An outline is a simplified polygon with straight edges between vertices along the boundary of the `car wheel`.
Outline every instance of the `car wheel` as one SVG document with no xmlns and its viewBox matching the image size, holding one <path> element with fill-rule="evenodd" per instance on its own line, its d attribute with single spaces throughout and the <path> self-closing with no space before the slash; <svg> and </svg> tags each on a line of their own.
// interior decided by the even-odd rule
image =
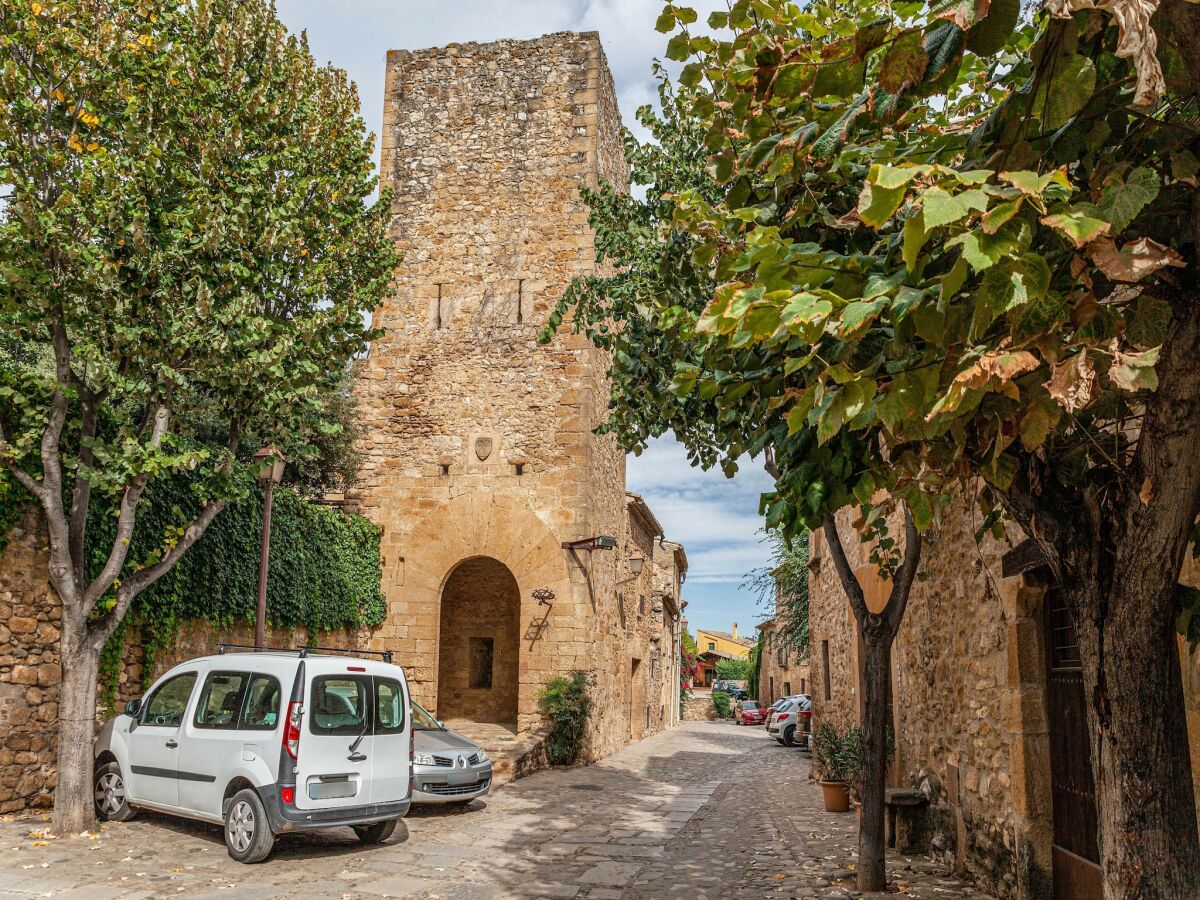
<svg viewBox="0 0 1200 900">
<path fill-rule="evenodd" d="M 236 794 L 230 803 L 225 816 L 224 836 L 229 855 L 238 862 L 249 864 L 263 862 L 270 854 L 274 845 L 274 838 L 261 800 L 253 789 L 244 789 Z"/>
<path fill-rule="evenodd" d="M 362 826 L 354 826 L 354 830 L 360 841 L 365 844 L 379 844 L 391 837 L 397 826 L 397 820 L 393 819 Z"/>
<path fill-rule="evenodd" d="M 133 818 L 137 811 L 129 805 L 123 774 L 118 763 L 114 761 L 97 768 L 94 777 L 94 801 L 97 818 L 101 821 L 123 822 Z"/>
<path fill-rule="evenodd" d="M 789 747 L 794 745 L 795 726 L 790 726 L 783 732 L 783 743 Z"/>
</svg>

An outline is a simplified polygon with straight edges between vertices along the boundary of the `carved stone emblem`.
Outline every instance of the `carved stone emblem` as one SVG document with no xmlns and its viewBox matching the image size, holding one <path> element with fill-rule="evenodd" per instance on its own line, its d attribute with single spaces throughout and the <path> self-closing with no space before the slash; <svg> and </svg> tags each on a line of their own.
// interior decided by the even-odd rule
<svg viewBox="0 0 1200 900">
<path fill-rule="evenodd" d="M 490 437 L 477 437 L 474 443 L 474 450 L 477 457 L 480 461 L 485 461 L 491 456 L 494 445 L 494 440 Z"/>
</svg>

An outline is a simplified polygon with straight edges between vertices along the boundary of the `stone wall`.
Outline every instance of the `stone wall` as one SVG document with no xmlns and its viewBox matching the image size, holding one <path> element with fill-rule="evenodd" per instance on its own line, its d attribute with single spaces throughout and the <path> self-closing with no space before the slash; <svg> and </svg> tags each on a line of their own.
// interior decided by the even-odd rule
<svg viewBox="0 0 1200 900">
<path fill-rule="evenodd" d="M 782 697 L 798 693 L 812 693 L 812 687 L 809 682 L 809 663 L 807 659 L 802 660 L 797 651 L 784 645 L 778 633 L 776 620 L 770 619 L 757 626 L 763 636 L 760 654 L 759 685 L 758 699 L 761 704 L 769 706 Z"/>
<path fill-rule="evenodd" d="M 613 438 L 592 433 L 606 416 L 608 359 L 564 325 L 548 345 L 537 337 L 572 278 L 596 272 L 594 243 L 578 188 L 606 179 L 624 190 L 627 180 L 615 94 L 597 34 L 557 34 L 533 40 L 460 45 L 388 55 L 383 132 L 382 183 L 394 190 L 391 230 L 405 255 L 393 293 L 376 313 L 375 324 L 387 330 L 358 368 L 354 392 L 362 428 L 363 478 L 347 500 L 383 527 L 384 581 L 390 616 L 375 641 L 405 658 L 417 698 L 441 713 L 437 659 L 461 637 L 439 612 L 447 580 L 463 561 L 485 556 L 508 570 L 520 595 L 516 728 L 523 732 L 541 723 L 535 697 L 550 678 L 577 668 L 592 673 L 595 709 L 586 752 L 595 759 L 627 742 L 634 719 L 658 728 L 661 666 L 655 666 L 648 636 L 653 630 L 649 586 L 629 577 L 628 551 L 648 542 L 626 522 L 623 455 Z M 600 535 L 617 538 L 616 550 L 571 551 L 561 544 Z"/>
<path fill-rule="evenodd" d="M 980 514 L 960 497 L 928 534 L 921 567 L 924 577 L 916 582 L 893 654 L 894 725 L 897 735 L 897 758 L 892 783 L 921 788 L 931 800 L 934 854 L 999 897 L 1049 897 L 1052 874 L 1051 847 L 1053 831 L 1043 614 L 1044 586 L 1032 575 L 1002 578 L 1000 559 L 1012 542 L 987 539 L 980 545 L 973 540 Z M 842 728 L 859 722 L 859 653 L 853 616 L 837 580 L 822 533 L 811 536 L 810 621 L 813 652 L 811 658 L 815 724 L 826 720 Z M 867 563 L 867 547 L 857 540 L 846 514 L 838 520 L 847 554 L 873 609 L 886 599 L 888 587 Z M 1200 657 L 1184 657 L 1183 667 L 1195 786 L 1200 794 Z"/>
<path fill-rule="evenodd" d="M 46 535 L 32 509 L 23 522 L 10 532 L 8 548 L 0 556 L 0 815 L 28 808 L 42 808 L 51 805 L 55 765 L 54 748 L 57 724 L 58 683 L 60 675 L 57 643 L 60 609 L 47 581 Z"/>
</svg>

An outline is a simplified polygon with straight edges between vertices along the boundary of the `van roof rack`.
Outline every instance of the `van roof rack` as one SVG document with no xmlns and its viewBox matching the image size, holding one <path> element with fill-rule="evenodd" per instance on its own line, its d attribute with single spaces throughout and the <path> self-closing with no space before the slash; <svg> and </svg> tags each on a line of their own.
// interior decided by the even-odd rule
<svg viewBox="0 0 1200 900">
<path fill-rule="evenodd" d="M 231 650 L 257 652 L 297 653 L 300 658 L 304 658 L 311 654 L 345 655 L 358 656 L 378 656 L 386 663 L 392 664 L 393 660 L 393 651 L 376 651 L 340 648 L 312 646 L 298 648 L 272 647 L 256 647 L 252 645 L 246 645 L 227 643 L 218 643 L 217 648 L 218 655 L 222 655 Z"/>
</svg>

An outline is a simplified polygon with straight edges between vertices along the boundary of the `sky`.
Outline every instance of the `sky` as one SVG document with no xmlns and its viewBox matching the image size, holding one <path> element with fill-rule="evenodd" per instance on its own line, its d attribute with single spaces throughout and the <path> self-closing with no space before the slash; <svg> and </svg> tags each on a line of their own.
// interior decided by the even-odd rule
<svg viewBox="0 0 1200 900">
<path fill-rule="evenodd" d="M 358 86 L 366 126 L 378 136 L 382 115 L 384 70 L 388 49 L 422 49 L 448 43 L 534 37 L 558 31 L 599 31 L 614 79 L 624 123 L 642 135 L 633 115 L 639 106 L 657 101 L 657 90 L 651 71 L 652 61 L 664 55 L 666 37 L 654 31 L 654 22 L 664 6 L 661 0 L 334 0 L 277 0 L 279 16 L 292 31 L 307 31 L 311 50 L 319 63 L 330 62 L 346 70 Z M 754 596 L 739 587 L 747 572 L 768 562 L 768 554 L 761 540 L 758 498 L 772 484 L 759 465 L 749 461 L 732 481 L 719 472 L 690 469 L 683 449 L 670 437 L 654 442 L 642 456 L 629 458 L 627 485 L 645 498 L 664 527 L 668 538 L 684 543 L 690 566 L 683 593 L 689 626 L 727 631 L 737 621 L 740 634 L 752 634 L 754 623 L 767 615 Z M 711 9 L 726 9 L 724 0 L 693 0 L 702 22 Z"/>
</svg>

